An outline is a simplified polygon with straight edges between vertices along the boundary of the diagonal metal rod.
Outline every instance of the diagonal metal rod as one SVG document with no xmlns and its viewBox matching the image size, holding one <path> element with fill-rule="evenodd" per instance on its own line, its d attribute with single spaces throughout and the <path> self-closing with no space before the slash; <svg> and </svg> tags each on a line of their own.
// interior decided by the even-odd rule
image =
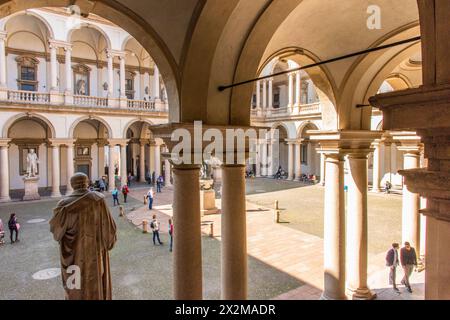
<svg viewBox="0 0 450 320">
<path fill-rule="evenodd" d="M 269 75 L 256 78 L 236 83 L 228 85 L 219 86 L 218 89 L 220 91 L 250 83 L 285 74 L 310 68 L 342 60 L 365 54 L 378 51 L 389 48 L 421 40 L 421 36 L 415 37 L 385 45 L 364 50 L 341 56 L 334 58 L 311 64 L 307 65 L 301 67 L 280 72 Z"/>
</svg>

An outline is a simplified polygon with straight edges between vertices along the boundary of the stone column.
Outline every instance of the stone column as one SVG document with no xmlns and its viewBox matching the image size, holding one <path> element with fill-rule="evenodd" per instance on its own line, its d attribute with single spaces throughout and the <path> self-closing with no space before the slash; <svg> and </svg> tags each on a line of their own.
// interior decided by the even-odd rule
<svg viewBox="0 0 450 320">
<path fill-rule="evenodd" d="M 267 111 L 267 82 L 264 80 L 262 80 L 262 109 L 265 111 Z"/>
<path fill-rule="evenodd" d="M 52 188 L 51 197 L 59 197 L 61 196 L 60 189 L 60 144 L 53 142 L 51 142 L 52 154 Z"/>
<path fill-rule="evenodd" d="M 255 175 L 256 173 L 256 177 L 261 177 L 261 145 L 259 141 L 260 140 L 257 140 L 256 145 L 255 144 L 256 148 L 255 160 L 256 164 L 255 163 L 256 170 Z"/>
<path fill-rule="evenodd" d="M 393 144 L 389 141 L 385 141 L 384 144 L 384 155 L 385 169 L 385 173 L 387 173 L 387 180 L 391 183 L 392 183 L 392 179 L 391 158 L 391 144 Z"/>
<path fill-rule="evenodd" d="M 110 192 L 114 190 L 115 186 L 115 170 L 113 156 L 114 158 L 114 151 L 115 145 L 114 143 L 110 141 L 109 144 L 109 152 L 108 177 L 108 189 Z"/>
<path fill-rule="evenodd" d="M 288 143 L 288 176 L 287 180 L 293 180 L 294 178 L 294 143 L 290 141 L 286 143 Z"/>
<path fill-rule="evenodd" d="M 5 202 L 10 201 L 9 191 L 10 187 L 9 178 L 9 157 L 8 153 L 9 143 L 10 139 L 0 139 L 0 202 Z"/>
<path fill-rule="evenodd" d="M 50 91 L 57 91 L 58 87 L 57 80 L 58 73 L 57 68 L 57 45 L 53 43 L 49 43 L 50 55 L 50 70 L 51 82 Z"/>
<path fill-rule="evenodd" d="M 107 51 L 107 63 L 108 83 L 108 97 L 113 98 L 114 96 L 114 73 L 113 68 L 114 70 L 113 63 L 113 59 L 114 57 L 112 53 L 113 52 Z"/>
<path fill-rule="evenodd" d="M 346 256 L 345 241 L 345 210 L 344 187 L 344 160 L 342 154 L 326 154 L 325 193 L 324 197 L 325 201 L 324 206 L 324 291 L 322 294 L 322 299 L 346 299 L 345 290 L 345 260 Z"/>
<path fill-rule="evenodd" d="M 153 85 L 154 93 L 154 97 L 155 101 L 160 101 L 160 83 L 159 70 L 157 66 L 155 64 L 154 69 L 154 87 Z"/>
<path fill-rule="evenodd" d="M 171 166 L 170 162 L 168 158 L 167 157 L 164 161 L 165 171 L 164 173 L 165 175 L 164 179 L 166 186 L 170 186 L 172 185 L 171 180 Z M 167 148 L 166 148 L 165 152 L 169 152 Z"/>
<path fill-rule="evenodd" d="M 272 177 L 274 174 L 274 144 L 273 139 L 271 139 L 268 141 L 267 148 L 267 175 L 268 177 Z"/>
<path fill-rule="evenodd" d="M 269 78 L 268 83 L 268 105 L 269 113 L 273 106 L 273 79 L 271 78 Z"/>
<path fill-rule="evenodd" d="M 247 281 L 248 283 L 246 224 L 245 180 L 245 165 L 224 165 L 222 168 L 222 209 L 221 238 L 222 256 L 221 260 L 222 292 L 221 298 L 225 300 L 243 300 L 247 298 Z"/>
<path fill-rule="evenodd" d="M 371 150 L 353 150 L 348 156 L 350 177 L 349 182 L 347 210 L 347 252 L 348 262 L 347 266 L 348 288 L 353 299 L 373 299 L 374 295 L 369 289 L 367 283 L 368 249 L 368 216 L 367 212 L 368 164 L 368 155 Z"/>
<path fill-rule="evenodd" d="M 261 115 L 261 94 L 260 89 L 261 83 L 260 81 L 256 81 L 256 108 L 258 115 Z"/>
<path fill-rule="evenodd" d="M 300 71 L 298 71 L 294 74 L 296 75 L 295 94 L 296 99 L 295 101 L 295 105 L 298 107 L 300 107 L 301 101 L 301 75 Z"/>
<path fill-rule="evenodd" d="M 320 183 L 323 187 L 325 184 L 325 157 L 324 153 L 321 152 L 320 155 Z"/>
<path fill-rule="evenodd" d="M 120 143 L 120 158 L 121 156 L 120 165 L 120 170 L 121 186 L 126 185 L 127 183 L 127 173 L 128 175 L 127 166 L 127 162 L 126 149 L 127 145 L 126 143 L 122 143 L 121 145 Z"/>
<path fill-rule="evenodd" d="M 72 48 L 68 46 L 66 46 L 65 48 L 64 46 L 65 54 L 65 66 L 66 84 L 65 93 L 68 94 L 72 95 L 73 93 L 72 80 L 73 75 L 72 73 L 71 56 Z"/>
<path fill-rule="evenodd" d="M 66 195 L 67 195 L 73 192 L 73 189 L 70 182 L 71 177 L 74 175 L 74 143 L 72 142 L 73 143 L 68 143 L 66 144 L 67 148 L 67 184 Z"/>
<path fill-rule="evenodd" d="M 0 88 L 6 88 L 7 86 L 6 63 L 6 53 L 5 49 L 6 43 L 7 33 L 2 31 L 0 33 Z"/>
<path fill-rule="evenodd" d="M 140 168 L 139 172 L 140 178 L 140 182 L 145 182 L 145 144 L 146 143 L 141 141 L 140 146 L 140 153 L 139 157 L 140 163 Z"/>
<path fill-rule="evenodd" d="M 374 148 L 373 159 L 373 176 L 372 191 L 375 192 L 380 192 L 380 174 L 381 154 L 381 142 L 376 140 L 373 144 Z"/>
<path fill-rule="evenodd" d="M 125 75 L 125 56 L 123 55 L 124 56 L 119 56 L 120 66 L 120 98 L 122 99 L 126 99 Z"/>
<path fill-rule="evenodd" d="M 409 191 L 405 183 L 403 186 L 402 205 L 402 242 L 408 241 L 415 248 L 417 253 L 420 253 L 420 215 L 419 211 L 420 207 L 420 195 Z M 420 149 L 404 151 L 404 170 L 419 168 L 420 154 Z"/>
<path fill-rule="evenodd" d="M 161 174 L 161 145 L 159 144 L 155 144 L 154 149 L 155 168 L 155 173 L 157 179 Z"/>
<path fill-rule="evenodd" d="M 295 178 L 296 180 L 300 180 L 301 178 L 301 142 L 297 142 L 295 145 Z"/>
<path fill-rule="evenodd" d="M 261 175 L 263 176 L 267 176 L 268 172 L 267 162 L 268 162 L 267 152 L 267 148 L 268 146 L 267 141 L 262 141 L 261 146 L 261 161 L 262 159 L 261 167 L 262 165 L 261 171 Z"/>
<path fill-rule="evenodd" d="M 174 185 L 173 204 L 174 239 L 173 248 L 173 266 L 174 298 L 177 300 L 198 300 L 202 299 L 202 265 L 201 232 L 200 197 L 199 170 L 199 166 L 193 165 L 176 165 L 173 170 Z"/>
<path fill-rule="evenodd" d="M 294 103 L 294 87 L 293 89 L 294 83 L 294 75 L 293 73 L 289 73 L 288 76 L 288 107 L 291 108 L 293 107 Z"/>
</svg>

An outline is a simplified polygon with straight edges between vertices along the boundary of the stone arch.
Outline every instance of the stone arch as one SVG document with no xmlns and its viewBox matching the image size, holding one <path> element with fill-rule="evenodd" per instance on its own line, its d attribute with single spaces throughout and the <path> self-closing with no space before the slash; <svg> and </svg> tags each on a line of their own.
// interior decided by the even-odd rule
<svg viewBox="0 0 450 320">
<path fill-rule="evenodd" d="M 336 94 L 337 90 L 336 85 L 326 65 L 316 67 L 303 70 L 307 73 L 314 85 L 320 101 L 324 102 L 328 100 L 335 106 L 336 104 Z M 269 64 L 278 57 L 283 57 L 284 56 L 298 65 L 303 66 L 315 63 L 320 62 L 320 58 L 306 49 L 298 47 L 287 47 L 279 50 L 271 54 L 261 65 L 259 69 L 258 74 Z M 272 66 L 272 73 L 276 65 L 275 62 Z"/>
<path fill-rule="evenodd" d="M 8 138 L 9 131 L 13 124 L 19 120 L 36 118 L 42 121 L 47 125 L 50 130 L 51 135 L 51 139 L 56 137 L 56 132 L 55 128 L 51 122 L 50 120 L 49 120 L 45 117 L 41 115 L 33 113 L 22 113 L 17 115 L 10 118 L 4 125 L 2 135 L 3 138 Z"/>
<path fill-rule="evenodd" d="M 74 31 L 79 30 L 83 28 L 94 29 L 101 33 L 102 35 L 105 39 L 107 44 L 107 48 L 110 49 L 112 48 L 111 41 L 111 40 L 108 34 L 101 27 L 94 24 L 90 24 L 85 22 L 81 22 L 81 23 L 75 25 L 70 29 L 69 29 L 66 37 L 66 41 L 70 43 L 71 42 L 71 38 Z"/>
<path fill-rule="evenodd" d="M 383 82 L 400 62 L 404 60 L 418 50 L 420 46 L 420 41 L 398 46 L 361 56 L 355 61 L 345 76 L 341 86 L 338 99 L 339 129 L 370 129 L 371 108 L 356 108 L 356 104 L 368 104 L 368 98 L 376 93 Z M 383 37 L 374 42 L 370 47 L 374 47 L 413 37 L 420 33 L 418 22 L 416 22 L 398 29 Z"/>
<path fill-rule="evenodd" d="M 271 130 L 274 130 L 278 128 L 278 127 L 282 127 L 286 132 L 287 136 L 287 139 L 295 139 L 295 125 L 292 123 L 280 122 L 276 122 L 271 126 Z"/>
<path fill-rule="evenodd" d="M 106 128 L 108 132 L 108 138 L 114 138 L 112 129 L 108 123 L 107 122 L 107 121 L 100 117 L 96 116 L 84 116 L 75 120 L 71 125 L 69 129 L 68 136 L 69 138 L 73 138 L 75 129 L 78 124 L 85 120 L 96 120 L 103 124 Z"/>
<path fill-rule="evenodd" d="M 121 46 L 121 51 L 125 51 L 127 45 L 130 40 L 134 38 L 130 35 L 129 35 L 123 39 Z"/>
<path fill-rule="evenodd" d="M 26 11 L 22 11 L 16 12 L 6 17 L 6 18 L 1 25 L 0 28 L 1 31 L 6 31 L 6 27 L 9 21 L 13 18 L 24 15 L 25 16 L 31 16 L 37 19 L 44 24 L 48 32 L 51 39 L 55 39 L 53 27 L 50 24 L 45 18 L 38 13 L 31 10 L 24 10 Z"/>
<path fill-rule="evenodd" d="M 147 124 L 148 125 L 153 125 L 153 123 L 148 119 L 142 119 L 136 118 L 131 120 L 125 125 L 122 133 L 122 137 L 125 138 L 126 138 L 128 129 L 135 123 L 139 122 L 143 122 Z M 141 132 L 141 137 L 142 135 L 142 131 Z M 143 130 L 144 128 L 141 129 Z"/>
<path fill-rule="evenodd" d="M 136 39 L 139 39 L 139 43 L 149 52 L 157 65 L 164 80 L 170 106 L 169 111 L 169 117 L 171 121 L 179 121 L 180 107 L 180 96 L 179 91 L 181 78 L 178 65 L 175 58 L 168 46 L 156 31 L 155 28 L 127 7 L 119 2 L 105 2 L 95 1 L 91 8 L 90 13 L 96 14 L 112 22 L 126 31 Z M 0 18 L 28 9 L 48 7 L 50 3 L 46 0 L 0 0 L 0 5 L 6 9 L 0 12 Z M 55 0 L 51 2 L 51 7 L 67 7 L 72 5 L 72 1 L 64 0 Z"/>
<path fill-rule="evenodd" d="M 307 129 L 310 130 L 321 130 L 321 128 L 317 124 L 313 122 L 308 120 L 309 121 L 305 121 L 298 127 L 297 132 L 297 138 L 300 139 L 304 138 L 306 132 L 304 131 L 309 127 L 315 127 L 312 129 Z"/>
</svg>

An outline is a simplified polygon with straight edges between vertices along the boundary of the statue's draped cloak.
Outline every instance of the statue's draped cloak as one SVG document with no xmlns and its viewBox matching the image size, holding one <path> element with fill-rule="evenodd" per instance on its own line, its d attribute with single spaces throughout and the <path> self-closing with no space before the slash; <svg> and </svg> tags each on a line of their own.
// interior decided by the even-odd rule
<svg viewBox="0 0 450 320">
<path fill-rule="evenodd" d="M 54 211 L 54 215 L 50 222 L 50 230 L 53 234 L 55 240 L 59 242 L 63 284 L 66 294 L 66 299 L 73 300 L 81 299 L 85 300 L 110 300 L 112 296 L 111 277 L 108 251 L 112 249 L 116 241 L 116 226 L 103 197 L 102 193 L 85 191 L 81 193 L 75 191 L 71 196 L 60 201 Z M 67 280 L 73 273 L 67 273 L 67 268 L 72 265 L 80 267 L 81 277 L 81 289 L 68 289 Z"/>
</svg>

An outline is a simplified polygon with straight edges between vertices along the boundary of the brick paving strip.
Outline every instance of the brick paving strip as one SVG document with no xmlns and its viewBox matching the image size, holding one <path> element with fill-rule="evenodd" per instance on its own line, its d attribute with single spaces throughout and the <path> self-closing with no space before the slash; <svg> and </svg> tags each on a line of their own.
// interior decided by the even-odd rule
<svg viewBox="0 0 450 320">
<path fill-rule="evenodd" d="M 274 299 L 291 300 L 319 299 L 323 288 L 323 239 L 288 227 L 281 216 L 281 223 L 274 223 L 274 214 L 272 209 L 247 202 L 247 250 L 249 255 L 305 283 L 305 285 L 280 295 Z M 400 286 L 401 294 L 396 293 L 388 286 L 388 269 L 384 265 L 384 252 L 377 255 L 369 255 L 369 287 L 377 293 L 378 299 L 423 299 L 424 272 L 414 273 L 411 279 L 413 286 L 414 294 L 409 294 Z M 172 215 L 172 187 L 165 187 L 162 193 L 155 194 L 153 210 L 149 210 L 146 204 L 126 214 L 128 220 L 136 226 L 142 229 L 142 220 L 150 222 L 154 213 L 161 224 L 161 233 L 167 233 L 168 225 L 168 220 Z M 202 222 L 211 220 L 214 224 L 214 238 L 220 241 L 221 235 L 221 214 L 202 216 Z M 131 190 L 130 196 L 143 202 L 147 189 L 142 188 Z M 209 226 L 203 226 L 202 234 L 209 235 L 210 230 Z M 402 271 L 398 269 L 397 278 L 400 282 Z M 220 208 L 220 199 L 216 199 L 216 206 Z"/>
</svg>

